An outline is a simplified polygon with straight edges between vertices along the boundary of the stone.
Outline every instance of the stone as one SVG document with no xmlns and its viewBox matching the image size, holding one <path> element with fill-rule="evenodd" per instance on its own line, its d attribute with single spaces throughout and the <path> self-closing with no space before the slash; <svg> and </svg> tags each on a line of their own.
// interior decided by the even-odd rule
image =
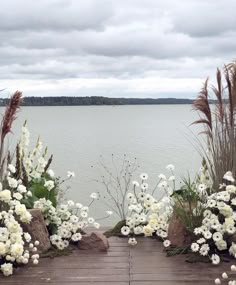
<svg viewBox="0 0 236 285">
<path fill-rule="evenodd" d="M 175 210 L 174 210 L 173 214 L 170 220 L 168 230 L 168 239 L 170 240 L 171 244 L 178 247 L 182 247 L 191 244 L 193 240 L 193 234 L 190 233 L 187 229 L 185 225 L 181 219 L 180 219 Z M 184 203 L 182 206 L 183 206 L 187 214 L 189 211 L 189 205 Z"/>
<path fill-rule="evenodd" d="M 171 244 L 172 245 L 176 246 L 181 247 L 187 244 L 188 244 L 188 234 L 186 228 L 183 223 L 179 218 L 176 213 L 173 213 L 173 215 L 170 221 L 168 231 L 168 239 L 170 240 Z"/>
<path fill-rule="evenodd" d="M 29 233 L 30 234 L 32 238 L 32 242 L 39 241 L 39 246 L 37 246 L 37 247 L 40 252 L 44 252 L 50 249 L 51 245 L 49 237 L 49 235 L 44 219 L 42 212 L 38 209 L 30 209 L 29 212 L 31 213 L 32 217 L 30 224 L 22 224 L 24 231 Z"/>
<path fill-rule="evenodd" d="M 78 244 L 79 249 L 84 250 L 88 250 L 103 251 L 107 251 L 109 247 L 109 243 L 107 238 L 102 233 L 94 232 L 90 233 L 92 234 L 86 234 L 82 236 L 82 238 Z"/>
</svg>

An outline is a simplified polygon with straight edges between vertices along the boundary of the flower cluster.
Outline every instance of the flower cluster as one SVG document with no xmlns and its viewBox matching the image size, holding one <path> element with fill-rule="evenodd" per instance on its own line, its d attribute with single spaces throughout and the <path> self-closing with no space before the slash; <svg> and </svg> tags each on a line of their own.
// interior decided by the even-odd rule
<svg viewBox="0 0 236 285">
<path fill-rule="evenodd" d="M 100 225 L 94 218 L 89 215 L 90 207 L 94 201 L 98 199 L 98 194 L 93 192 L 90 196 L 92 200 L 89 206 L 84 206 L 80 203 L 76 203 L 70 199 L 66 204 L 61 204 L 56 207 L 53 206 L 51 201 L 44 198 L 40 199 L 34 203 L 34 208 L 38 208 L 42 211 L 45 221 L 50 233 L 50 238 L 52 245 L 61 250 L 69 246 L 70 242 L 77 242 L 82 239 L 82 234 L 85 228 L 90 227 L 94 227 L 98 229 Z M 106 216 L 110 216 L 113 212 L 108 211 Z"/>
<path fill-rule="evenodd" d="M 15 172 L 14 166 L 10 165 L 8 167 L 9 171 L 5 181 L 2 185 L 0 182 L 0 249 L 1 271 L 6 276 L 13 274 L 13 264 L 27 264 L 31 258 L 34 264 L 38 264 L 39 255 L 37 253 L 37 247 L 39 244 L 38 240 L 32 243 L 30 234 L 23 230 L 22 224 L 26 223 L 30 223 L 32 216 L 26 208 L 25 205 L 21 203 L 21 200 L 25 199 L 29 194 L 24 185 L 22 185 L 22 181 L 14 179 L 11 175 Z"/>
<path fill-rule="evenodd" d="M 148 188 L 148 183 L 146 182 L 148 175 L 144 173 L 140 175 L 141 183 L 133 180 L 133 193 L 128 193 L 127 197 L 128 203 L 128 213 L 126 219 L 126 225 L 122 227 L 121 232 L 123 235 L 130 236 L 128 243 L 134 246 L 137 242 L 134 236 L 139 235 L 149 236 L 153 236 L 154 234 L 164 240 L 164 246 L 167 247 L 171 244 L 167 239 L 166 241 L 167 236 L 169 219 L 172 213 L 172 200 L 170 196 L 173 192 L 174 187 L 170 186 L 170 181 L 174 184 L 175 178 L 173 174 L 174 166 L 168 164 L 167 169 L 171 172 L 171 176 L 168 178 L 162 174 L 159 175 L 159 181 L 157 185 L 161 193 L 162 197 L 158 199 L 154 198 L 155 188 L 151 194 L 147 192 Z"/>
<path fill-rule="evenodd" d="M 228 185 L 224 184 L 220 186 L 220 191 L 212 194 L 208 196 L 205 205 L 205 211 L 203 212 L 203 216 L 202 225 L 199 227 L 194 229 L 194 234 L 199 237 L 196 242 L 192 243 L 191 248 L 193 252 L 199 252 L 200 255 L 205 256 L 209 256 L 211 259 L 213 264 L 220 264 L 220 253 L 225 251 L 229 251 L 229 254 L 236 257 L 236 244 L 231 242 L 230 243 L 230 238 L 236 231 L 236 186 L 228 184 L 234 182 L 231 172 L 227 172 L 224 178 L 227 182 Z"/>
</svg>

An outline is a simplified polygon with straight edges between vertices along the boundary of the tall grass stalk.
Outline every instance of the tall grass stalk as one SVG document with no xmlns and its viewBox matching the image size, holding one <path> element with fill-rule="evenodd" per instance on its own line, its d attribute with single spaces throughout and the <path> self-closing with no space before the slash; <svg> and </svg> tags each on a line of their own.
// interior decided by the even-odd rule
<svg viewBox="0 0 236 285">
<path fill-rule="evenodd" d="M 232 62 L 224 67 L 223 70 L 217 69 L 216 76 L 216 85 L 209 85 L 208 78 L 205 82 L 203 87 L 193 105 L 195 110 L 199 112 L 200 116 L 199 120 L 195 121 L 194 124 L 202 124 L 204 128 L 202 132 L 205 136 L 207 145 L 200 144 L 200 140 L 198 140 L 201 149 L 207 164 L 208 169 L 213 183 L 213 189 L 218 189 L 218 185 L 222 182 L 222 178 L 227 171 L 231 171 L 235 177 L 236 173 L 236 130 L 235 119 L 236 97 L 236 62 Z M 214 101 L 212 102 L 210 98 L 210 90 L 214 96 Z"/>
</svg>

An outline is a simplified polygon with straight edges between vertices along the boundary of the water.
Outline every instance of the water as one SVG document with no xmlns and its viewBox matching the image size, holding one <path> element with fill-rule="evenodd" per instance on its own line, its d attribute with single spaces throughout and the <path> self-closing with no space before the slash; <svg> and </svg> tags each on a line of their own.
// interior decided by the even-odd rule
<svg viewBox="0 0 236 285">
<path fill-rule="evenodd" d="M 89 202 L 88 197 L 90 193 L 102 189 L 93 180 L 99 177 L 99 156 L 103 156 L 104 161 L 110 161 L 113 153 L 117 160 L 122 160 L 124 154 L 131 158 L 137 157 L 140 165 L 139 172 L 145 172 L 149 174 L 149 183 L 153 185 L 156 181 L 159 173 L 165 172 L 165 166 L 171 163 L 175 165 L 177 175 L 182 176 L 195 173 L 199 168 L 201 161 L 200 157 L 189 140 L 190 135 L 189 126 L 197 117 L 189 105 L 145 105 L 143 106 L 93 106 L 59 107 L 23 107 L 18 116 L 18 120 L 14 124 L 14 136 L 10 135 L 9 144 L 13 147 L 19 134 L 19 130 L 25 119 L 28 121 L 28 127 L 31 133 L 31 143 L 35 142 L 39 134 L 44 144 L 48 146 L 49 153 L 53 153 L 54 157 L 52 167 L 57 174 L 65 178 L 67 170 L 71 170 L 76 173 L 76 177 L 70 181 L 71 189 L 67 192 L 67 197 L 72 198 L 85 204 Z M 100 203 L 93 210 L 96 215 L 102 216 L 107 207 Z M 196 127 L 190 127 L 197 135 Z"/>
</svg>

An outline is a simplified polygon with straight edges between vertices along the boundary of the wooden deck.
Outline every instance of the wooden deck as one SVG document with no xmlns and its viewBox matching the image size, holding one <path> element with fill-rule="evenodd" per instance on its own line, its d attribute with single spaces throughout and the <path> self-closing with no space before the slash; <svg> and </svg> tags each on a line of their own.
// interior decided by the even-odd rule
<svg viewBox="0 0 236 285">
<path fill-rule="evenodd" d="M 57 257 L 53 259 L 45 258 L 41 258 L 39 266 L 29 266 L 17 269 L 14 276 L 6 278 L 0 276 L 0 284 L 9 285 L 43 285 L 47 284 L 60 285 L 90 285 L 94 284 L 101 285 L 178 285 L 190 284 L 207 285 L 214 284 L 214 279 L 219 276 L 223 270 L 229 269 L 230 263 L 225 263 L 217 267 L 210 264 L 198 263 L 191 264 L 185 262 L 185 256 L 166 257 L 161 243 L 155 240 L 140 238 L 137 246 L 131 248 L 127 244 L 127 239 L 123 238 L 110 238 L 110 250 L 106 253 L 76 250 L 70 256 Z"/>
</svg>

